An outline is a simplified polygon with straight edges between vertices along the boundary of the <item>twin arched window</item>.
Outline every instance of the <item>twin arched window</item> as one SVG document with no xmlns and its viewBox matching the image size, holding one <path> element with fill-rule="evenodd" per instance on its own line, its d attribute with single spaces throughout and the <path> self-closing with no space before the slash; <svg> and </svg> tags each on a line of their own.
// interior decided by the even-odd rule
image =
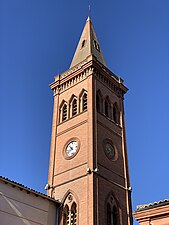
<svg viewBox="0 0 169 225">
<path fill-rule="evenodd" d="M 72 95 L 71 99 L 70 97 L 69 106 L 67 102 L 63 100 L 60 106 L 60 122 L 62 122 L 68 119 L 69 118 L 74 116 L 81 112 L 86 111 L 88 106 L 86 105 L 88 105 L 87 92 L 84 90 L 83 89 L 78 99 L 75 95 Z"/>
<path fill-rule="evenodd" d="M 107 95 L 105 99 L 104 100 L 103 102 L 103 97 L 100 91 L 99 89 L 96 94 L 96 108 L 97 112 L 102 113 L 107 117 L 111 119 L 118 124 L 120 123 L 120 115 L 117 102 L 114 103 L 112 108 L 112 104 L 108 96 Z"/>
<path fill-rule="evenodd" d="M 72 205 L 70 209 L 68 205 L 65 206 L 64 211 L 64 218 L 63 225 L 77 225 L 77 207 L 75 202 L 74 201 Z"/>
<path fill-rule="evenodd" d="M 63 225 L 77 225 L 77 206 L 74 196 L 70 193 L 66 199 L 64 204 L 63 215 Z"/>
</svg>

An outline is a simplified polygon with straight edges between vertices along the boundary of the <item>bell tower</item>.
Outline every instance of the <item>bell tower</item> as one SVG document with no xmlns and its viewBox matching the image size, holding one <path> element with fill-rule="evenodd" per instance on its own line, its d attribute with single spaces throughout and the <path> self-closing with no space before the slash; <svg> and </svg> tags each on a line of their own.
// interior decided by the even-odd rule
<svg viewBox="0 0 169 225">
<path fill-rule="evenodd" d="M 56 76 L 54 81 L 50 86 L 54 93 L 54 102 L 50 158 L 48 181 L 48 195 L 52 196 L 58 199 L 62 202 L 62 208 L 60 218 L 60 225 L 132 225 L 131 193 L 128 166 L 124 114 L 124 95 L 128 90 L 124 85 L 122 79 L 118 77 L 107 68 L 99 43 L 90 18 L 88 18 L 85 25 L 71 64 L 70 68 L 65 72 Z"/>
</svg>

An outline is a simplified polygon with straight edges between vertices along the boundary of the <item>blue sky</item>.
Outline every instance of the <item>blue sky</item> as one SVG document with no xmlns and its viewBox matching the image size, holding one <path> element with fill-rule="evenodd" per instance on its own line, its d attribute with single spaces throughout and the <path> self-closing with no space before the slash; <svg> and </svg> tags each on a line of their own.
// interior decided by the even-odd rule
<svg viewBox="0 0 169 225">
<path fill-rule="evenodd" d="M 0 106 L 0 149 L 1 153 L 0 174 L 18 182 L 40 191 L 44 191 L 44 187 L 47 181 L 53 101 L 52 92 L 49 87 L 55 75 L 68 69 L 88 14 L 88 5 L 91 4 L 91 16 L 107 65 L 114 73 L 123 78 L 129 90 L 125 97 L 125 112 L 127 131 L 127 138 L 131 184 L 133 189 L 133 210 L 139 204 L 147 203 L 169 198 L 169 183 L 168 179 L 169 161 L 169 77 L 169 0 L 162 0 L 117 0 L 98 1 L 58 0 L 0 0 Z"/>
</svg>

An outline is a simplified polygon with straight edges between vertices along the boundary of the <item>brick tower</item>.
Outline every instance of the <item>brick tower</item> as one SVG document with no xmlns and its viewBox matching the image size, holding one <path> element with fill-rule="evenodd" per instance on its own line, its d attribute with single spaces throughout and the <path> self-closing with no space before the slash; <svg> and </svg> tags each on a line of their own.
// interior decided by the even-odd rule
<svg viewBox="0 0 169 225">
<path fill-rule="evenodd" d="M 54 93 L 54 105 L 51 142 L 50 159 L 48 183 L 48 194 L 62 201 L 62 207 L 59 225 L 132 225 L 131 200 L 131 192 L 128 167 L 124 114 L 124 95 L 127 91 L 122 79 L 118 77 L 107 68 L 105 61 L 90 18 L 88 18 L 80 39 L 70 67 L 67 71 L 62 74 L 57 75 L 54 82 L 50 86 Z"/>
</svg>

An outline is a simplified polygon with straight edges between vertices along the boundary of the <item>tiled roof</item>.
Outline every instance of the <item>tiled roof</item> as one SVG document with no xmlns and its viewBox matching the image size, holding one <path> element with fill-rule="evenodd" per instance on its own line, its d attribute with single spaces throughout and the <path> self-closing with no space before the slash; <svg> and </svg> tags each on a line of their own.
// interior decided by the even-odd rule
<svg viewBox="0 0 169 225">
<path fill-rule="evenodd" d="M 2 181 L 6 184 L 10 184 L 14 187 L 16 187 L 20 188 L 21 192 L 23 190 L 27 191 L 28 194 L 31 193 L 37 196 L 38 198 L 38 196 L 43 198 L 54 202 L 60 204 L 59 200 L 57 200 L 47 195 L 32 189 L 28 187 L 23 185 L 23 184 L 18 183 L 7 178 L 2 176 L 0 176 L 0 181 Z"/>
<path fill-rule="evenodd" d="M 147 204 L 139 205 L 137 206 L 136 211 L 136 212 L 149 209 L 161 206 L 168 205 L 169 205 L 169 199 L 164 199 L 166 200 L 161 200 L 157 202 Z"/>
</svg>

